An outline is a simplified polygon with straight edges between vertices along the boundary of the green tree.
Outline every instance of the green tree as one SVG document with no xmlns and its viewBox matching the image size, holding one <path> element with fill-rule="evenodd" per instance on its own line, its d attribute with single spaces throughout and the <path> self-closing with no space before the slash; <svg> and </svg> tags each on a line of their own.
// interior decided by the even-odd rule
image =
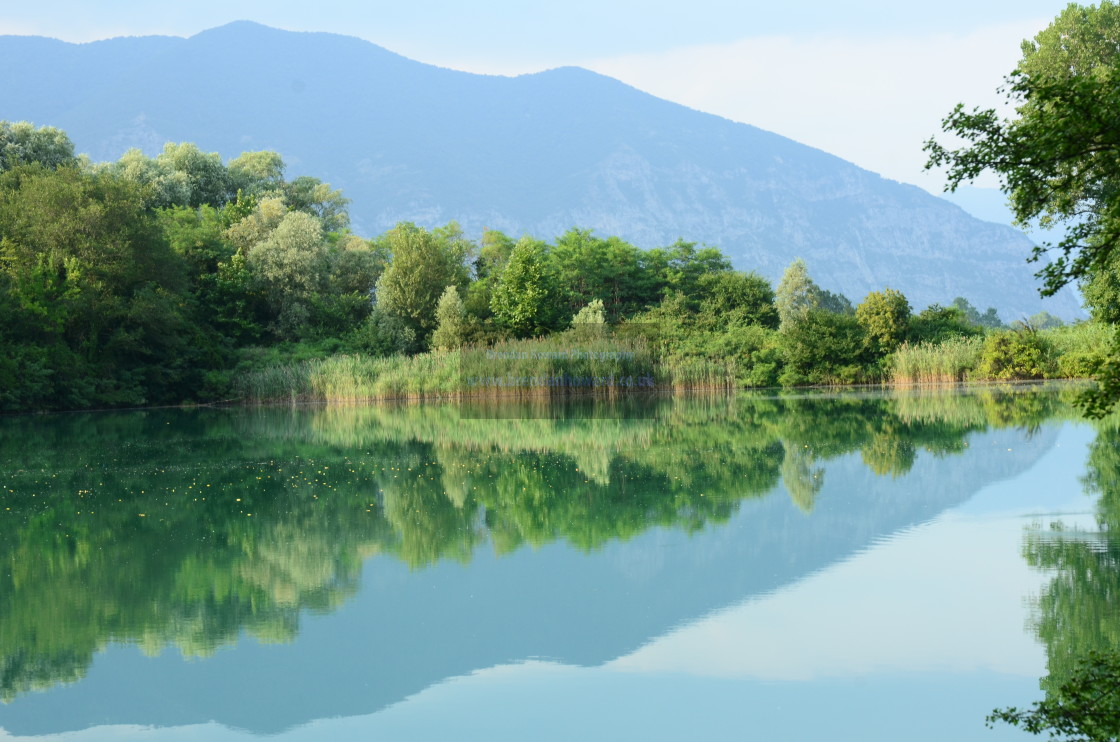
<svg viewBox="0 0 1120 742">
<path fill-rule="evenodd" d="M 781 381 L 784 385 L 838 383 L 851 383 L 859 380 L 864 374 L 869 359 L 864 329 L 855 317 L 828 312 L 820 309 L 810 309 L 782 330 L 784 356 L 786 367 Z"/>
<path fill-rule="evenodd" d="M 206 204 L 220 206 L 231 200 L 235 193 L 230 174 L 217 153 L 204 153 L 193 143 L 167 143 L 160 154 L 155 159 L 156 164 L 168 172 L 181 174 L 186 180 L 189 190 L 188 205 L 196 207 Z"/>
<path fill-rule="evenodd" d="M 493 291 L 491 302 L 491 308 L 497 321 L 516 335 L 524 337 L 554 328 L 556 319 L 557 301 L 556 276 L 551 272 L 547 246 L 543 242 L 526 237 L 518 241 Z"/>
<path fill-rule="evenodd" d="M 957 307 L 944 307 L 937 304 L 933 304 L 910 318 L 908 340 L 914 343 L 927 342 L 938 343 L 951 338 L 981 334 L 982 330 L 966 320 L 963 313 Z"/>
<path fill-rule="evenodd" d="M 1043 31 L 1022 46 L 1022 59 L 1006 81 L 1006 95 L 1016 114 L 1004 119 L 993 109 L 966 111 L 962 103 L 942 122 L 942 130 L 966 142 L 955 150 L 930 139 L 924 147 L 930 156 L 927 167 L 946 167 L 948 191 L 989 171 L 998 177 L 1018 223 L 1065 227 L 1064 237 L 1055 244 L 1044 242 L 1035 248 L 1031 259 L 1038 262 L 1049 250 L 1058 254 L 1037 273 L 1044 281 L 1042 295 L 1051 295 L 1070 282 L 1113 270 L 1120 236 L 1120 127 L 1116 126 L 1115 113 L 1120 107 L 1120 6 L 1108 1 L 1092 6 L 1070 5 Z M 1103 415 L 1120 397 L 1120 340 L 1100 373 L 1098 388 L 1081 399 L 1088 414 Z"/>
<path fill-rule="evenodd" d="M 334 232 L 345 229 L 350 223 L 348 208 L 350 200 L 344 197 L 341 191 L 333 188 L 318 179 L 310 176 L 300 176 L 289 182 L 283 183 L 282 188 L 284 200 L 289 208 L 307 213 L 318 218 L 327 232 Z"/>
<path fill-rule="evenodd" d="M 602 299 L 610 320 L 629 316 L 656 300 L 656 291 L 643 265 L 643 251 L 617 237 L 599 238 L 587 230 L 573 228 L 557 239 L 555 247 L 550 251 L 550 259 L 556 278 L 556 285 L 566 296 L 567 309 L 571 314 L 595 299 Z"/>
<path fill-rule="evenodd" d="M 911 310 L 909 303 L 901 292 L 888 288 L 881 292 L 871 292 L 855 310 L 856 319 L 863 328 L 872 351 L 878 355 L 884 355 L 893 351 L 905 338 L 908 333 Z"/>
<path fill-rule="evenodd" d="M 326 251 L 321 224 L 318 219 L 302 212 L 288 212 L 267 239 L 255 244 L 246 254 L 248 268 L 261 285 L 278 319 L 281 334 L 288 337 L 297 337 L 309 317 L 309 305 L 312 295 L 320 289 L 326 266 Z"/>
<path fill-rule="evenodd" d="M 452 284 L 446 288 L 439 301 L 436 312 L 436 328 L 432 336 L 431 345 L 433 349 L 444 351 L 458 349 L 464 340 L 465 326 L 465 312 L 457 288 Z"/>
<path fill-rule="evenodd" d="M 1086 306 L 1095 321 L 1111 324 L 1120 324 L 1120 253 L 1110 257 L 1104 266 L 1082 279 L 1080 289 Z"/>
<path fill-rule="evenodd" d="M 786 331 L 806 316 L 808 312 L 816 307 L 819 296 L 819 289 L 809 276 L 806 264 L 801 258 L 796 258 L 786 269 L 776 291 L 776 306 L 779 317 L 779 326 L 782 331 Z"/>
<path fill-rule="evenodd" d="M 703 275 L 697 282 L 698 291 L 704 297 L 700 304 L 700 314 L 715 324 L 726 327 L 737 324 L 758 325 L 776 330 L 779 323 L 778 311 L 775 305 L 775 294 L 768 281 L 754 272 L 746 273 L 735 271 L 720 271 Z"/>
<path fill-rule="evenodd" d="M 993 329 L 997 329 L 1005 327 L 1004 323 L 999 318 L 995 307 L 988 307 L 982 315 L 966 298 L 958 296 L 952 302 L 950 307 L 958 310 L 966 321 L 978 327 Z"/>
<path fill-rule="evenodd" d="M 950 149 L 931 139 L 925 146 L 930 155 L 929 167 L 946 167 L 949 190 L 990 170 L 999 178 L 1017 220 L 1024 224 L 1038 221 L 1044 226 L 1067 225 L 1066 236 L 1056 245 L 1044 243 L 1035 249 L 1034 260 L 1056 246 L 1059 256 L 1039 272 L 1045 283 L 1043 294 L 1052 294 L 1068 282 L 1086 275 L 1104 264 L 1120 236 L 1120 193 L 1116 188 L 1120 134 L 1112 117 L 1120 102 L 1120 67 L 1117 50 L 1120 46 L 1120 8 L 1108 1 L 1096 6 L 1069 5 L 1050 26 L 1022 46 L 1023 57 L 1007 81 L 1006 94 L 1017 115 L 1005 120 L 993 109 L 966 111 L 961 103 L 942 123 L 943 130 L 968 142 L 960 149 Z"/>
<path fill-rule="evenodd" d="M 660 295 L 678 291 L 697 302 L 705 292 L 701 283 L 709 277 L 732 271 L 732 265 L 725 255 L 717 248 L 705 246 L 698 248 L 696 243 L 679 239 L 669 247 L 650 250 L 643 255 L 643 262 L 655 290 Z M 655 301 L 659 296 L 650 299 Z"/>
<path fill-rule="evenodd" d="M 426 340 L 436 326 L 435 312 L 441 296 L 449 285 L 463 285 L 466 281 L 465 271 L 461 261 L 462 256 L 453 249 L 446 249 L 430 232 L 411 223 L 400 223 L 383 237 L 391 253 L 391 261 L 378 280 L 375 291 L 377 305 L 387 314 L 401 319 L 421 341 Z"/>
<path fill-rule="evenodd" d="M 274 151 L 264 151 L 244 152 L 238 157 L 230 161 L 227 165 L 232 189 L 247 194 L 257 195 L 280 190 L 284 184 L 283 176 L 285 165 L 280 155 Z"/>
<path fill-rule="evenodd" d="M 835 314 L 854 315 L 855 309 L 850 301 L 845 295 L 818 288 L 817 295 L 817 306 L 824 310 Z"/>
</svg>

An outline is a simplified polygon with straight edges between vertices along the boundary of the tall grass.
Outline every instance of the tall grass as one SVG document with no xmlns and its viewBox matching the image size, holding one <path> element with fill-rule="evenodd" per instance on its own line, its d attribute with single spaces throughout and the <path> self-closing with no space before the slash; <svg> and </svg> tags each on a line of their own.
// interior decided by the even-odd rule
<svg viewBox="0 0 1120 742">
<path fill-rule="evenodd" d="M 634 392 L 670 389 L 730 389 L 736 386 L 736 364 L 734 359 L 681 357 L 660 361 L 645 337 L 571 332 L 540 339 L 505 341 L 489 347 L 380 358 L 346 355 L 276 364 L 242 373 L 233 383 L 239 398 L 251 403 L 326 403 L 349 404 L 398 399 L 541 398 L 589 395 L 613 398 Z"/>
<path fill-rule="evenodd" d="M 897 384 L 929 384 L 962 382 L 967 379 L 971 371 L 979 365 L 984 341 L 982 337 L 959 337 L 936 343 L 924 342 L 913 345 L 904 342 L 890 357 L 890 382 Z"/>
</svg>

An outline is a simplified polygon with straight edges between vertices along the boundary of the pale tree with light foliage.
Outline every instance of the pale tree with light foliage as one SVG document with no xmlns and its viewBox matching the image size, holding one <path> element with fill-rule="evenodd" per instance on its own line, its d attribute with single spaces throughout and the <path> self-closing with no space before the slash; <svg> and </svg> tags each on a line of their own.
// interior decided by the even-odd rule
<svg viewBox="0 0 1120 742">
<path fill-rule="evenodd" d="M 786 330 L 803 318 L 812 309 L 817 307 L 820 290 L 810 277 L 805 263 L 801 258 L 797 258 L 786 269 L 775 293 L 775 302 L 779 316 L 779 329 Z"/>
<path fill-rule="evenodd" d="M 269 303 L 278 316 L 282 334 L 293 335 L 306 321 L 309 314 L 307 306 L 313 294 L 322 289 L 322 279 L 326 272 L 327 250 L 321 225 L 318 219 L 302 212 L 288 212 L 267 239 L 253 245 L 246 254 L 247 264 L 255 280 L 266 295 Z"/>
<path fill-rule="evenodd" d="M 605 308 L 602 299 L 594 299 L 578 311 L 572 318 L 572 327 L 599 325 L 605 325 Z"/>
<path fill-rule="evenodd" d="M 36 163 L 50 169 L 76 162 L 73 144 L 66 133 L 53 127 L 45 126 L 36 128 L 33 124 L 25 121 L 12 123 L 7 121 L 0 121 L 0 172 L 22 165 Z"/>
<path fill-rule="evenodd" d="M 466 318 L 463 303 L 459 295 L 457 287 L 449 284 L 446 288 L 439 301 L 436 312 L 436 320 L 437 324 L 431 340 L 431 348 L 440 351 L 446 351 L 458 349 L 463 343 L 466 327 Z"/>
</svg>

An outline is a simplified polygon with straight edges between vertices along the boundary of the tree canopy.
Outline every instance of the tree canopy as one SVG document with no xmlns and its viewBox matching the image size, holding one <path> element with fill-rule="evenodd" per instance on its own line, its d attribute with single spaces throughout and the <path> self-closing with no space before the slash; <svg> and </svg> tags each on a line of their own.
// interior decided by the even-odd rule
<svg viewBox="0 0 1120 742">
<path fill-rule="evenodd" d="M 1015 115 L 1004 117 L 994 109 L 967 109 L 960 103 L 941 124 L 944 132 L 964 140 L 964 145 L 953 149 L 931 138 L 924 147 L 929 154 L 928 168 L 941 167 L 947 172 L 947 191 L 988 172 L 995 173 L 1018 223 L 1066 229 L 1058 243 L 1044 242 L 1033 249 L 1032 262 L 1052 257 L 1037 274 L 1043 280 L 1042 295 L 1051 295 L 1072 281 L 1090 280 L 1099 273 L 1113 271 L 1120 237 L 1120 127 L 1116 126 L 1116 112 L 1120 106 L 1120 6 L 1106 0 L 1098 6 L 1069 5 L 1044 31 L 1022 45 L 1022 59 L 1006 80 L 1004 91 Z M 1120 398 L 1120 345 L 1110 362 L 1102 370 L 1098 390 L 1085 399 L 1089 414 L 1101 414 Z"/>
</svg>

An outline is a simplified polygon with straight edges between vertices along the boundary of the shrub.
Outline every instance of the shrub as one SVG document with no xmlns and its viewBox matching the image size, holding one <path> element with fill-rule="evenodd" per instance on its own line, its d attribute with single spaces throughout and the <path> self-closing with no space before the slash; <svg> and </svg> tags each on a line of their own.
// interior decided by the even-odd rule
<svg viewBox="0 0 1120 742">
<path fill-rule="evenodd" d="M 781 376 L 783 385 L 792 385 L 793 380 L 802 378 L 812 384 L 837 383 L 851 383 L 859 380 L 867 374 L 870 359 L 867 352 L 865 330 L 854 316 L 833 313 L 812 308 L 800 318 L 783 327 L 783 355 L 788 368 Z"/>
<path fill-rule="evenodd" d="M 1041 334 L 1027 330 L 993 332 L 986 337 L 981 352 L 980 362 L 975 372 L 975 376 L 981 379 L 1016 380 L 1038 379 L 1045 378 L 1052 365 L 1051 359 L 1052 347 Z"/>
</svg>

